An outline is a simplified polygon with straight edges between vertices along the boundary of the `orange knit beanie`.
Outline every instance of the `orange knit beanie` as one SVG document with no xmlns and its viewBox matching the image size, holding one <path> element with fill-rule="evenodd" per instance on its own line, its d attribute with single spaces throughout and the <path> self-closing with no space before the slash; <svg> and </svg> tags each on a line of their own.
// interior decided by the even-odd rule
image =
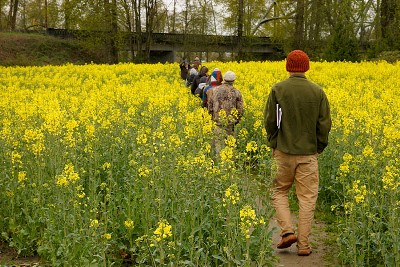
<svg viewBox="0 0 400 267">
<path fill-rule="evenodd" d="M 309 70 L 309 58 L 307 54 L 304 51 L 300 50 L 294 50 L 288 54 L 286 61 L 286 70 L 289 72 L 301 72 L 301 73 L 305 72 Z"/>
</svg>

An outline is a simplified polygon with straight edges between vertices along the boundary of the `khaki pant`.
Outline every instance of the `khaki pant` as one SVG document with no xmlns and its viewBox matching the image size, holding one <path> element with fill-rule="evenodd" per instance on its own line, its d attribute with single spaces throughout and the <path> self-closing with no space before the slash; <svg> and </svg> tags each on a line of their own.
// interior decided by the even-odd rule
<svg viewBox="0 0 400 267">
<path fill-rule="evenodd" d="M 273 154 L 276 165 L 276 175 L 273 183 L 272 194 L 272 200 L 276 213 L 276 217 L 281 230 L 281 235 L 289 233 L 294 233 L 294 228 L 292 224 L 288 198 L 288 192 L 294 182 L 296 182 L 296 193 L 299 204 L 298 235 L 297 247 L 300 249 L 306 249 L 310 248 L 309 237 L 311 230 L 318 193 L 318 187 L 319 179 L 317 154 L 311 155 L 290 155 L 275 149 Z"/>
</svg>

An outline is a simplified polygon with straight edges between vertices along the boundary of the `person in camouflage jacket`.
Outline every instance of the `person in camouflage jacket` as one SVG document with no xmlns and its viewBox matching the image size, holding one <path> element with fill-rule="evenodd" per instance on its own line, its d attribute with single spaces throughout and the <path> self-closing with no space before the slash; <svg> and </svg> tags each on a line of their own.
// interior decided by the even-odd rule
<svg viewBox="0 0 400 267">
<path fill-rule="evenodd" d="M 217 155 L 219 155 L 220 150 L 223 148 L 225 139 L 228 135 L 234 135 L 234 126 L 239 123 L 244 113 L 243 100 L 242 96 L 239 90 L 234 87 L 233 84 L 236 79 L 235 73 L 231 71 L 227 71 L 224 76 L 224 82 L 219 86 L 213 88 L 212 93 L 209 97 L 207 105 L 208 111 L 216 125 L 214 132 L 214 148 Z"/>
</svg>

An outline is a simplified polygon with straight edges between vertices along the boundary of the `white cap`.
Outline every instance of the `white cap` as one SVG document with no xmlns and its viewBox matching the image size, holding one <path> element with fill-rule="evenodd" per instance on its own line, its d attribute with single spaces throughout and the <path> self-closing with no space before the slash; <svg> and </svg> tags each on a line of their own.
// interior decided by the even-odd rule
<svg viewBox="0 0 400 267">
<path fill-rule="evenodd" d="M 231 71 L 227 71 L 224 76 L 224 81 L 229 82 L 231 82 L 235 81 L 236 78 L 236 74 L 235 73 Z"/>
</svg>

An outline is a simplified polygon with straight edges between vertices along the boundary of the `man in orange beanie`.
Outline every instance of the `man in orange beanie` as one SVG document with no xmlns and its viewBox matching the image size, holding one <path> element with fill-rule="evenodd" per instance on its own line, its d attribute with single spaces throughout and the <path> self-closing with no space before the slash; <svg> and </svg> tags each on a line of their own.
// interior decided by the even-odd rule
<svg viewBox="0 0 400 267">
<path fill-rule="evenodd" d="M 288 54 L 286 61 L 286 69 L 290 74 L 289 78 L 274 85 L 271 90 L 264 111 L 264 124 L 268 139 L 268 145 L 272 148 L 274 160 L 276 164 L 276 174 L 274 178 L 272 192 L 272 200 L 276 213 L 276 218 L 281 230 L 282 241 L 276 246 L 280 249 L 288 248 L 297 241 L 298 255 L 307 257 L 312 252 L 309 240 L 316 202 L 318 194 L 318 186 L 319 180 L 317 156 L 328 146 L 328 137 L 331 127 L 331 120 L 329 102 L 324 92 L 320 86 L 307 80 L 305 74 L 309 69 L 309 58 L 306 53 L 300 50 L 294 50 Z M 299 204 L 299 213 L 298 226 L 296 235 L 292 224 L 288 198 L 288 191 L 296 180 L 296 193 Z"/>
</svg>

